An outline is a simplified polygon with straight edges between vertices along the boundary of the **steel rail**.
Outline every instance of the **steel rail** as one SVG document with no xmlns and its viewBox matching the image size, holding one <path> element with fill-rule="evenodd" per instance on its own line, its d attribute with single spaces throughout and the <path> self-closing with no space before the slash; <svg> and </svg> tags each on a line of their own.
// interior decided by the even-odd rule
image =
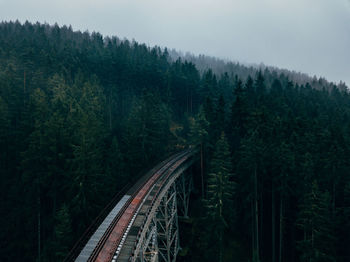
<svg viewBox="0 0 350 262">
<path fill-rule="evenodd" d="M 162 162 L 150 171 L 140 179 L 128 190 L 127 195 L 132 195 L 122 208 L 118 214 L 113 220 L 104 234 L 96 246 L 90 257 L 87 261 L 96 261 L 100 253 L 103 248 L 116 225 L 126 210 L 135 199 L 135 198 L 142 188 L 150 181 L 152 182 L 147 189 L 147 190 L 143 197 L 145 196 L 147 192 L 151 189 L 152 185 L 155 184 L 158 179 L 164 175 L 164 174 L 176 161 L 190 152 L 191 151 L 188 150 L 178 153 L 167 159 Z M 133 215 L 135 213 L 142 201 L 141 200 L 133 210 L 133 212 L 128 222 L 124 228 L 121 236 L 123 235 L 129 222 L 130 222 Z M 121 240 L 120 236 L 118 240 L 115 244 L 116 248 L 118 246 Z M 109 260 L 111 260 L 115 252 L 115 249 L 112 255 L 111 253 Z"/>
<path fill-rule="evenodd" d="M 70 262 L 75 260 L 78 256 L 82 249 L 87 243 L 89 239 L 93 234 L 98 227 L 103 221 L 103 220 L 106 216 L 112 207 L 121 200 L 121 199 L 125 194 L 130 187 L 130 183 L 128 183 L 117 193 L 114 196 L 112 200 L 108 203 L 85 231 L 83 234 L 75 244 L 63 261 L 64 262 Z"/>
<path fill-rule="evenodd" d="M 112 199 L 101 211 L 97 216 L 91 223 L 81 236 L 76 242 L 64 259 L 63 262 L 71 262 L 75 260 L 79 255 L 81 251 L 98 228 L 99 225 L 103 222 L 105 218 L 113 208 L 122 198 L 125 194 L 130 192 L 139 181 L 155 170 L 160 168 L 166 162 L 171 158 L 178 154 L 174 153 L 171 155 L 168 154 L 167 158 L 156 165 L 149 171 L 145 169 L 139 172 L 138 179 L 132 182 L 129 182 L 124 186 L 114 195 Z M 146 175 L 140 176 L 147 171 Z"/>
<path fill-rule="evenodd" d="M 137 235 L 137 239 L 138 241 L 143 237 L 142 234 L 145 225 L 150 218 L 149 217 L 150 214 L 154 208 L 156 201 L 161 199 L 163 197 L 161 196 L 160 196 L 171 179 L 170 179 L 172 175 L 182 164 L 188 160 L 188 158 L 194 154 L 194 152 L 191 153 L 193 154 L 188 155 L 186 158 L 182 157 L 183 158 L 176 160 L 174 165 L 171 165 L 165 174 L 155 182 L 159 183 L 159 187 L 157 188 L 155 193 L 152 198 L 150 205 L 150 207 L 144 220 L 139 230 Z M 135 245 L 131 255 L 134 259 L 135 257 L 135 251 L 139 249 L 138 247 L 139 243 L 135 242 Z M 190 151 L 186 152 L 190 154 Z"/>
</svg>

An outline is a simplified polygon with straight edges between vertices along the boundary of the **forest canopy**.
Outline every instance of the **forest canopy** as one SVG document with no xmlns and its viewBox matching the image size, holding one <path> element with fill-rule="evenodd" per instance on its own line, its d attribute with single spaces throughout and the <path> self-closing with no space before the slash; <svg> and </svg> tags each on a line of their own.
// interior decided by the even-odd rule
<svg viewBox="0 0 350 262">
<path fill-rule="evenodd" d="M 241 261 L 349 261 L 350 216 L 350 95 L 345 84 L 335 85 L 323 79 L 316 79 L 284 70 L 268 68 L 261 69 L 196 57 L 189 58 L 171 55 L 166 48 L 154 47 L 114 37 L 104 37 L 98 33 L 74 31 L 71 27 L 27 22 L 22 24 L 17 21 L 0 23 L 0 199 L 2 206 L 0 220 L 0 261 L 61 261 L 91 222 L 116 193 L 128 183 L 133 183 L 143 171 L 173 152 L 190 145 L 201 147 L 204 163 L 204 181 L 198 185 L 199 212 L 194 214 L 190 249 L 184 261 L 232 261 L 234 257 L 242 257 Z"/>
</svg>

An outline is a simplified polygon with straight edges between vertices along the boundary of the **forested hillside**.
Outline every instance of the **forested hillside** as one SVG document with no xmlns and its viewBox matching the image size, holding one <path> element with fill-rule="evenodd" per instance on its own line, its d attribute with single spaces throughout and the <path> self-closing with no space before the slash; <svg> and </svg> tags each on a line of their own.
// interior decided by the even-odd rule
<svg viewBox="0 0 350 262">
<path fill-rule="evenodd" d="M 323 77 L 318 78 L 315 76 L 311 77 L 305 73 L 297 72 L 270 66 L 267 66 L 263 64 L 243 64 L 238 62 L 234 62 L 213 57 L 205 55 L 199 55 L 197 56 L 188 52 L 184 54 L 184 53 L 171 49 L 173 50 L 169 50 L 169 54 L 172 59 L 176 60 L 179 58 L 183 59 L 194 64 L 199 71 L 199 72 L 203 73 L 210 69 L 217 75 L 221 75 L 225 73 L 237 75 L 244 81 L 250 76 L 255 75 L 258 71 L 262 71 L 266 75 L 270 77 L 264 77 L 267 84 L 271 85 L 274 79 L 279 75 L 283 75 L 290 80 L 299 84 L 305 85 L 307 83 L 311 84 L 313 88 L 322 90 L 324 88 L 330 90 L 334 87 L 334 83 L 328 81 Z M 348 88 L 343 81 L 339 81 L 337 85 L 338 89 L 344 90 Z M 273 71 L 272 75 L 268 74 Z"/>
<path fill-rule="evenodd" d="M 172 60 L 167 50 L 113 37 L 104 37 L 98 33 L 75 32 L 69 27 L 3 21 L 0 25 L 0 199 L 2 204 L 0 220 L 0 261 L 61 261 L 75 242 L 110 199 L 125 185 L 136 180 L 139 173 L 178 149 L 191 145 L 200 146 L 204 160 L 204 189 L 197 185 L 199 206 L 193 212 L 187 253 L 181 258 L 187 261 L 232 261 L 239 256 L 244 261 L 349 261 L 350 215 L 350 95 L 343 85 L 338 87 L 326 81 L 308 82 L 290 78 L 287 74 L 268 69 L 261 71 L 253 70 L 248 74 L 239 66 L 218 74 L 216 69 L 198 70 L 195 64 L 182 59 Z"/>
<path fill-rule="evenodd" d="M 329 92 L 313 89 L 309 84 L 302 86 L 276 77 L 271 86 L 265 84 L 264 77 L 259 72 L 254 79 L 250 78 L 244 83 L 238 79 L 234 85 L 234 99 L 226 102 L 222 96 L 217 100 L 208 98 L 196 118 L 195 125 L 196 134 L 202 134 L 199 144 L 203 146 L 207 165 L 207 190 L 202 207 L 196 214 L 198 218 L 194 223 L 192 237 L 188 254 L 192 261 L 213 261 L 220 258 L 224 261 L 265 261 L 349 261 L 350 219 L 350 177 L 349 173 L 350 139 L 350 97 L 347 91 L 342 92 L 336 88 Z M 229 110 L 224 110 L 226 103 L 229 103 Z"/>
</svg>

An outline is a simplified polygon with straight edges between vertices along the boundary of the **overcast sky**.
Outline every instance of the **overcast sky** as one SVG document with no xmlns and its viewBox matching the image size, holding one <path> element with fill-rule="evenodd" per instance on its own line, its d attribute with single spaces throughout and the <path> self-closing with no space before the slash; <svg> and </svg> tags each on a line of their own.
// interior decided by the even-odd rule
<svg viewBox="0 0 350 262">
<path fill-rule="evenodd" d="M 332 81 L 338 82 L 343 79 L 350 87 L 350 0 L 0 0 L 0 20 L 6 21 L 13 20 L 47 23 L 52 24 L 56 22 L 60 25 L 72 25 L 74 30 L 88 31 L 97 31 L 105 35 L 115 35 L 122 38 L 134 39 L 139 42 L 191 52 L 195 54 L 204 54 L 246 63 L 262 63 L 307 73 L 311 75 L 323 76 Z"/>
</svg>

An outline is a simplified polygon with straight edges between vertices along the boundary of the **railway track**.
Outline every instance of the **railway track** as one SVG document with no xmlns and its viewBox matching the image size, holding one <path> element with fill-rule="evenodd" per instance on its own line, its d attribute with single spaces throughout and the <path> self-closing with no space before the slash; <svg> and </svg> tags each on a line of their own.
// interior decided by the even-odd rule
<svg viewBox="0 0 350 262">
<path fill-rule="evenodd" d="M 160 202 L 163 197 L 165 193 L 177 178 L 178 176 L 174 174 L 180 169 L 178 169 L 188 158 L 190 151 L 184 156 L 179 158 L 175 161 L 172 164 L 155 183 L 146 197 L 141 210 L 136 218 L 134 223 L 129 231 L 134 231 L 133 234 L 129 234 L 128 236 L 131 240 L 128 247 L 123 248 L 120 257 L 117 261 L 123 262 L 136 260 L 140 251 L 142 245 L 145 244 L 146 232 L 144 228 L 149 226 L 159 206 Z M 150 241 L 149 236 L 146 242 Z"/>
<path fill-rule="evenodd" d="M 126 193 L 122 198 L 124 201 L 118 212 L 96 244 L 91 254 L 87 259 L 80 255 L 75 261 L 112 261 L 113 257 L 116 258 L 119 254 L 122 245 L 126 239 L 128 231 L 129 231 L 141 206 L 147 197 L 152 192 L 153 197 L 151 203 L 153 203 L 154 197 L 159 190 L 161 186 L 168 178 L 171 174 L 171 170 L 177 167 L 179 162 L 183 162 L 190 155 L 191 151 L 190 150 L 186 150 L 170 157 L 159 164 L 136 182 Z M 64 260 L 67 261 L 74 261 L 72 260 Z"/>
</svg>

